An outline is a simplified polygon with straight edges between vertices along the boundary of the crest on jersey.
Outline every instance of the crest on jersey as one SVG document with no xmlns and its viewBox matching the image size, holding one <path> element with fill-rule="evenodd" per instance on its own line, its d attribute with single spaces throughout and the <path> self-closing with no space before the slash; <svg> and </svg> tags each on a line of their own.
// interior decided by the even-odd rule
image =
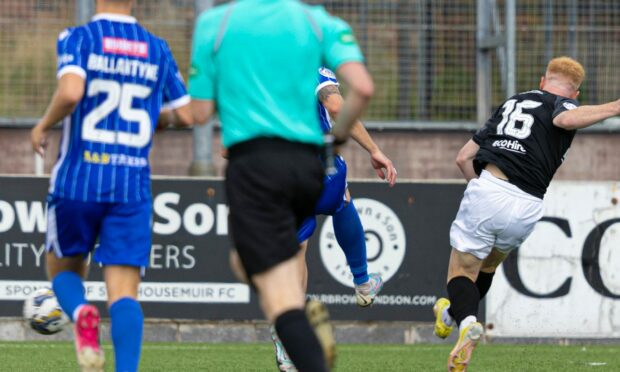
<svg viewBox="0 0 620 372">
<path fill-rule="evenodd" d="M 577 107 L 576 105 L 570 102 L 564 102 L 563 105 L 565 109 L 570 111 L 571 110 L 576 109 Z"/>
<path fill-rule="evenodd" d="M 323 76 L 327 78 L 332 80 L 336 80 L 336 76 L 333 71 L 330 70 L 324 67 L 322 67 L 319 69 L 319 73 Z"/>
<path fill-rule="evenodd" d="M 406 251 L 406 236 L 404 228 L 397 214 L 388 206 L 376 200 L 367 198 L 355 198 L 355 205 L 360 217 L 364 230 L 366 242 L 368 267 L 368 273 L 380 273 L 386 282 L 397 273 L 404 259 Z M 347 264 L 345 255 L 336 240 L 333 228 L 332 218 L 330 215 L 324 222 L 320 232 L 319 246 L 321 259 L 328 273 L 341 284 L 353 288 L 353 277 Z"/>
</svg>

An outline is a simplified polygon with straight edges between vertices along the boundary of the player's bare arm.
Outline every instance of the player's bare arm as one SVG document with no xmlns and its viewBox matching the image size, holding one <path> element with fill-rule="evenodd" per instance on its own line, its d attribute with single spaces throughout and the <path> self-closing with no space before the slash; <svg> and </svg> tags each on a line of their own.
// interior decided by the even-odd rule
<svg viewBox="0 0 620 372">
<path fill-rule="evenodd" d="M 466 180 L 469 181 L 472 179 L 477 178 L 477 175 L 474 169 L 473 161 L 480 147 L 480 146 L 473 141 L 474 140 L 469 140 L 461 149 L 458 154 L 456 159 L 456 163 L 459 168 L 463 174 Z"/>
<path fill-rule="evenodd" d="M 584 105 L 568 111 L 563 112 L 554 118 L 553 123 L 556 126 L 568 130 L 572 130 L 581 129 L 595 124 L 611 117 L 620 115 L 620 100 L 616 100 L 608 103 L 597 105 Z"/>
<path fill-rule="evenodd" d="M 84 85 L 85 81 L 83 77 L 77 74 L 72 73 L 68 73 L 60 77 L 57 88 L 47 109 L 43 116 L 31 132 L 31 141 L 33 150 L 40 155 L 44 157 L 45 147 L 47 146 L 46 137 L 47 131 L 64 118 L 71 114 L 84 95 Z"/>
<path fill-rule="evenodd" d="M 194 124 L 192 111 L 190 103 L 182 106 L 175 109 L 167 110 L 162 110 L 158 119 L 157 128 L 159 129 L 163 129 L 169 126 L 178 127 L 189 127 Z"/>
<path fill-rule="evenodd" d="M 206 124 L 215 113 L 215 101 L 211 100 L 204 100 L 192 99 L 190 106 L 193 118 L 193 122 L 197 125 L 201 125 Z"/>
<path fill-rule="evenodd" d="M 337 120 L 333 128 L 333 133 L 336 139 L 340 141 L 346 140 L 352 127 L 368 105 L 370 100 L 374 93 L 374 84 L 371 77 L 366 68 L 363 64 L 356 62 L 349 62 L 340 66 L 337 71 L 343 82 L 348 85 L 350 90 L 345 100 Z"/>
<path fill-rule="evenodd" d="M 380 178 L 389 182 L 391 187 L 395 184 L 397 176 L 396 170 L 391 160 L 384 154 L 373 140 L 361 121 L 357 120 L 353 126 L 350 133 L 351 137 L 370 154 L 372 166 Z M 320 89 L 318 93 L 319 99 L 328 112 L 331 118 L 337 119 L 344 102 L 342 95 L 340 93 L 339 88 L 335 85 L 329 85 Z"/>
</svg>

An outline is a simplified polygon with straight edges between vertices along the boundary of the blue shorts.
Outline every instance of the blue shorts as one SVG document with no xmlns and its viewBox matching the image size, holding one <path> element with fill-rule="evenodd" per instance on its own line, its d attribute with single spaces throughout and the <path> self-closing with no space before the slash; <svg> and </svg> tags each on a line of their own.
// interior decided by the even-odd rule
<svg viewBox="0 0 620 372">
<path fill-rule="evenodd" d="M 93 260 L 104 265 L 124 265 L 144 268 L 148 266 L 151 247 L 151 235 L 152 201 L 148 200 L 132 203 L 104 203 L 76 201 L 54 197 L 48 197 L 48 220 L 46 242 L 46 248 L 48 252 L 53 251 L 57 257 L 64 257 L 85 256 L 94 249 Z"/>
<path fill-rule="evenodd" d="M 323 181 L 323 190 L 319 200 L 315 209 L 315 215 L 307 218 L 302 224 L 297 233 L 297 240 L 300 243 L 310 238 L 317 226 L 316 219 L 316 215 L 332 215 L 338 212 L 345 206 L 347 185 L 346 179 L 347 173 L 347 164 L 341 156 L 334 157 L 334 164 L 337 172 L 333 175 L 325 177 Z"/>
</svg>

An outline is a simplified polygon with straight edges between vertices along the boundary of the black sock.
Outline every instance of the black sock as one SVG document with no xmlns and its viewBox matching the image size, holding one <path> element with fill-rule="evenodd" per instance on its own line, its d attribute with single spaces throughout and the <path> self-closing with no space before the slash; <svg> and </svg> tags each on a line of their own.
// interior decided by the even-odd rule
<svg viewBox="0 0 620 372">
<path fill-rule="evenodd" d="M 326 362 L 322 348 L 303 310 L 298 309 L 288 311 L 282 314 L 276 319 L 275 324 L 276 331 L 287 353 L 298 371 L 303 372 L 327 372 Z"/>
<path fill-rule="evenodd" d="M 476 285 L 479 291 L 481 301 L 482 300 L 488 292 L 492 283 L 492 282 L 495 272 L 488 273 L 480 271 L 479 274 L 475 284 L 477 284 Z"/>
<path fill-rule="evenodd" d="M 475 283 L 466 277 L 460 276 L 454 278 L 449 281 L 447 287 L 450 303 L 449 313 L 455 320 L 458 326 L 469 315 L 477 316 L 480 299 L 480 294 Z"/>
</svg>

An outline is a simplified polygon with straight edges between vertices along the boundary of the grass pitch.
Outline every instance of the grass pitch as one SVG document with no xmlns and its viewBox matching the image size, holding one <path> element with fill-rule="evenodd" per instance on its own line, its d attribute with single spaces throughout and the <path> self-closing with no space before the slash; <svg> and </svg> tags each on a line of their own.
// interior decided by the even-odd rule
<svg viewBox="0 0 620 372">
<path fill-rule="evenodd" d="M 545 345 L 480 345 L 476 351 L 470 368 L 471 372 L 504 371 L 620 371 L 620 346 L 567 346 Z M 148 343 L 144 345 L 141 363 L 141 371 L 212 371 L 217 372 L 236 371 L 276 371 L 272 344 L 240 344 Z M 339 345 L 336 372 L 387 371 L 445 371 L 447 357 L 452 345 Z M 48 371 L 77 371 L 73 347 L 70 342 L 0 342 L 0 370 L 13 372 Z M 113 355 L 111 345 L 105 344 L 107 362 L 106 371 L 113 371 Z"/>
</svg>

